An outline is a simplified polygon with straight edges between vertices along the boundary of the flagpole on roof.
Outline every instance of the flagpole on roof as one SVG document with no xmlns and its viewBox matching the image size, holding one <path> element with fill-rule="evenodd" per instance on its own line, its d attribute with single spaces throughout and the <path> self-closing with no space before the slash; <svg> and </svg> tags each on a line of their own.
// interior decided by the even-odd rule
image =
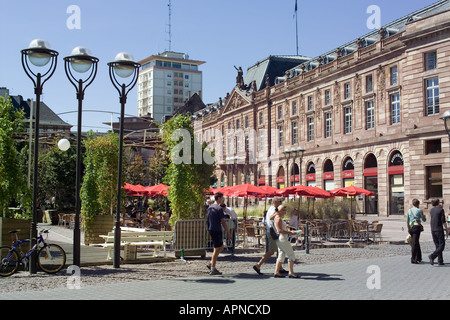
<svg viewBox="0 0 450 320">
<path fill-rule="evenodd" d="M 296 27 L 296 52 L 297 56 L 299 55 L 299 51 L 298 36 L 298 11 L 297 0 L 295 0 L 295 11 Z"/>
</svg>

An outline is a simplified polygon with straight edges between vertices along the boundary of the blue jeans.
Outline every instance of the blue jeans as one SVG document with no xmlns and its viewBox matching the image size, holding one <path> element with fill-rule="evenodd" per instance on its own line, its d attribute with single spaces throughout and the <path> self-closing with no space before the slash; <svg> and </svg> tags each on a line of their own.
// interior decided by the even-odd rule
<svg viewBox="0 0 450 320">
<path fill-rule="evenodd" d="M 443 231 L 433 231 L 432 234 L 433 241 L 436 247 L 436 250 L 431 254 L 431 258 L 433 259 L 438 258 L 438 263 L 443 263 L 443 257 L 442 252 L 444 251 L 445 247 L 445 236 Z"/>
</svg>

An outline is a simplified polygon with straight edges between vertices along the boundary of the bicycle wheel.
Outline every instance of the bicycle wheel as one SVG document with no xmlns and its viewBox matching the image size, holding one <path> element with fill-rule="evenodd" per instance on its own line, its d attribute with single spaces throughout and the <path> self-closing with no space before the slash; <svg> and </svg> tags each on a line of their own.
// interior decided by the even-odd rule
<svg viewBox="0 0 450 320">
<path fill-rule="evenodd" d="M 12 249 L 11 248 L 6 246 L 2 246 L 1 248 L 0 246 L 0 276 L 3 277 L 11 276 L 13 274 L 18 270 L 20 261 L 18 255 L 15 251 L 11 251 Z M 9 254 L 9 259 L 8 257 Z"/>
<path fill-rule="evenodd" d="M 64 250 L 58 245 L 54 244 L 49 244 L 40 249 L 38 253 L 38 264 L 42 271 L 52 274 L 57 272 L 61 270 L 65 266 L 66 258 L 66 254 Z"/>
</svg>

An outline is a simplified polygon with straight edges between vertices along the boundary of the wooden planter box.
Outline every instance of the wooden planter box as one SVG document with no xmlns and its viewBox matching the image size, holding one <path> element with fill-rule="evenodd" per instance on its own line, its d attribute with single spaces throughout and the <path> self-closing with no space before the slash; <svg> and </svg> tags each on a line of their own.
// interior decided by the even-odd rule
<svg viewBox="0 0 450 320">
<path fill-rule="evenodd" d="M 86 245 L 95 244 L 99 244 L 104 243 L 104 239 L 99 236 L 102 235 L 106 235 L 113 230 L 114 224 L 114 217 L 111 215 L 106 215 L 104 216 L 96 216 L 93 222 L 89 223 L 88 229 L 84 230 L 84 244 Z"/>
<path fill-rule="evenodd" d="M 9 218 L 0 218 L 0 246 L 11 246 L 12 242 L 11 235 L 8 233 L 13 230 L 21 230 L 17 233 L 19 240 L 29 239 L 31 230 L 31 220 L 25 220 Z M 29 246 L 22 246 L 22 250 L 29 250 Z"/>
</svg>

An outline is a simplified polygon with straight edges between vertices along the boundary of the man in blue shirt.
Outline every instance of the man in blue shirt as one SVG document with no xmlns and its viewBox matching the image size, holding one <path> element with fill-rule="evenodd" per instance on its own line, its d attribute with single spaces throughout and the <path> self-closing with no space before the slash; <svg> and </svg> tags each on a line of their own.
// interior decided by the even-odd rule
<svg viewBox="0 0 450 320">
<path fill-rule="evenodd" d="M 224 201 L 224 196 L 221 192 L 214 194 L 215 203 L 209 206 L 207 210 L 207 228 L 211 236 L 213 242 L 214 250 L 211 258 L 211 262 L 207 266 L 210 270 L 210 275 L 221 275 L 222 273 L 216 269 L 216 262 L 219 255 L 224 248 L 222 229 L 222 225 L 227 234 L 227 239 L 231 238 L 231 235 L 227 225 L 222 207 L 220 206 Z"/>
</svg>

